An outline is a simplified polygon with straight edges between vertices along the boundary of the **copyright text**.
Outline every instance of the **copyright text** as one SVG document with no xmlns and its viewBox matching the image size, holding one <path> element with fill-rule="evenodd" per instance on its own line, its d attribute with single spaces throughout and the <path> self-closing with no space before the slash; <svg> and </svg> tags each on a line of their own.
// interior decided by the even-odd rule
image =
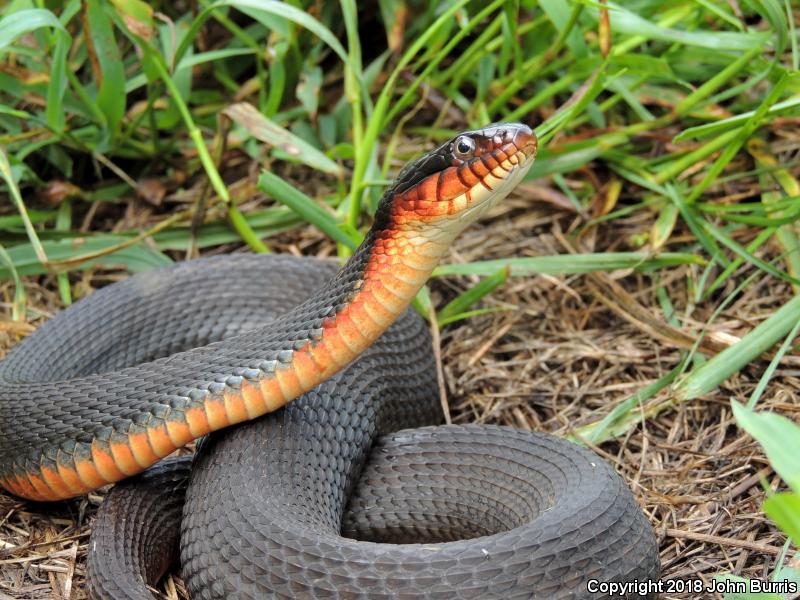
<svg viewBox="0 0 800 600">
<path fill-rule="evenodd" d="M 774 581 L 766 581 L 755 579 L 744 581 L 728 579 L 711 579 L 707 581 L 698 579 L 640 580 L 635 580 L 628 582 L 611 582 L 592 579 L 587 582 L 587 592 L 592 593 L 599 593 L 614 597 L 623 597 L 635 595 L 646 596 L 656 594 L 676 594 L 693 593 L 697 594 L 726 593 L 754 593 L 795 594 L 799 591 L 797 582 L 788 580 Z"/>
</svg>

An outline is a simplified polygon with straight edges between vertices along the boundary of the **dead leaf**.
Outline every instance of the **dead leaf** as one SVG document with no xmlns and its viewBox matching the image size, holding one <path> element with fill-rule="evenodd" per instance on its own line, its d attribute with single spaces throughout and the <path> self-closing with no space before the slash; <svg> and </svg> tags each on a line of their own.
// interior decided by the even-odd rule
<svg viewBox="0 0 800 600">
<path fill-rule="evenodd" d="M 78 198 L 83 197 L 83 193 L 80 188 L 69 182 L 58 180 L 53 180 L 40 192 L 40 196 L 44 201 L 53 206 L 58 206 L 65 200 L 69 198 Z"/>
<path fill-rule="evenodd" d="M 166 188 L 162 182 L 156 178 L 145 178 L 136 182 L 136 194 L 142 199 L 153 206 L 160 206 L 167 192 Z"/>
</svg>

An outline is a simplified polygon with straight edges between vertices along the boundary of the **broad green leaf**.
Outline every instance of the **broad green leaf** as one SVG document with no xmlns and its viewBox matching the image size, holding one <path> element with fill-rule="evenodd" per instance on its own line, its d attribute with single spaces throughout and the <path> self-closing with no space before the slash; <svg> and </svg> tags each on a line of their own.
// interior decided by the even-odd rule
<svg viewBox="0 0 800 600">
<path fill-rule="evenodd" d="M 794 583 L 797 589 L 800 590 L 800 568 L 790 567 L 785 564 L 776 570 L 772 578 L 773 581 L 784 581 Z"/>
<path fill-rule="evenodd" d="M 765 513 L 794 541 L 796 545 L 800 545 L 800 497 L 797 493 L 781 492 L 768 497 L 763 506 Z"/>
<path fill-rule="evenodd" d="M 795 493 L 800 493 L 800 426 L 794 423 L 785 417 L 771 412 L 755 412 L 733 400 L 731 402 L 734 415 L 739 425 L 758 441 L 762 445 L 773 468 Z"/>
</svg>

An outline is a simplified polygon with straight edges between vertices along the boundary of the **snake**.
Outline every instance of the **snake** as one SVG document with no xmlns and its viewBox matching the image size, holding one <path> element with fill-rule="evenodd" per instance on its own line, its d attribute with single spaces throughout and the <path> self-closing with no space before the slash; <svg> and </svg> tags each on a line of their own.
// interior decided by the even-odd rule
<svg viewBox="0 0 800 600">
<path fill-rule="evenodd" d="M 34 501 L 55 501 L 81 496 L 114 482 L 92 525 L 87 568 L 91 598 L 143 600 L 155 597 L 153 588 L 179 555 L 182 573 L 192 599 L 229 598 L 456 599 L 465 598 L 597 598 L 591 583 L 629 583 L 621 597 L 649 597 L 636 583 L 659 576 L 658 548 L 653 530 L 625 483 L 612 467 L 590 450 L 551 435 L 491 425 L 444 425 L 431 339 L 426 323 L 410 305 L 458 234 L 516 188 L 534 162 L 539 141 L 529 127 L 519 123 L 497 123 L 462 133 L 406 165 L 383 194 L 365 238 L 342 267 L 321 259 L 242 253 L 191 260 L 133 276 L 92 293 L 53 317 L 12 349 L 0 365 L 0 486 L 14 495 Z M 194 456 L 175 451 L 198 439 Z"/>
</svg>

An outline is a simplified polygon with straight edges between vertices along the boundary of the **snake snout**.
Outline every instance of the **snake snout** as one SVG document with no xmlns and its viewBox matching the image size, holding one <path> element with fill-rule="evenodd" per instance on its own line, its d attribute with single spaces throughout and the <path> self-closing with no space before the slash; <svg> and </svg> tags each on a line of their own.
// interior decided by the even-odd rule
<svg viewBox="0 0 800 600">
<path fill-rule="evenodd" d="M 538 146 L 538 140 L 531 128 L 525 125 L 520 125 L 512 132 L 511 139 L 512 143 L 528 157 L 535 156 Z"/>
<path fill-rule="evenodd" d="M 522 152 L 526 158 L 535 157 L 538 144 L 537 137 L 530 127 L 521 123 L 499 123 L 488 126 L 479 133 L 487 141 L 489 145 L 486 149 L 487 152 L 492 152 L 499 149 L 508 154 L 513 154 L 517 152 Z"/>
</svg>

